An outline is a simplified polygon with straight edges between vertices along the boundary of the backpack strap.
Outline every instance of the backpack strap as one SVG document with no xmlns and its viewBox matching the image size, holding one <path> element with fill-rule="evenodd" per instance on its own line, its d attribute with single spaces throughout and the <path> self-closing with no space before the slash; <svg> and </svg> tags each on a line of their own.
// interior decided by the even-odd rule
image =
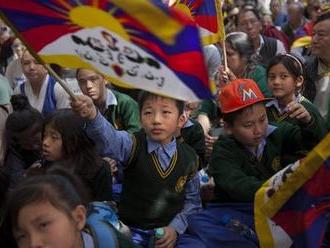
<svg viewBox="0 0 330 248">
<path fill-rule="evenodd" d="M 120 223 L 116 213 L 110 205 L 105 202 L 91 202 L 88 207 L 87 220 L 87 225 L 91 233 L 94 238 L 95 242 L 97 248 L 114 247 L 114 248 L 119 247 L 119 245 L 115 230 L 115 229 L 119 230 L 120 226 Z"/>
</svg>

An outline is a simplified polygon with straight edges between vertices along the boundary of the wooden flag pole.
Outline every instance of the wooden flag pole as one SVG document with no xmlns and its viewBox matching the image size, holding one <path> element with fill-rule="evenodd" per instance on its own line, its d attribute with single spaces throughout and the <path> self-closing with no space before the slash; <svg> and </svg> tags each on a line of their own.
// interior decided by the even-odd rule
<svg viewBox="0 0 330 248">
<path fill-rule="evenodd" d="M 61 78 L 60 77 L 50 66 L 49 64 L 44 64 L 45 67 L 48 71 L 50 75 L 52 75 L 63 88 L 68 94 L 72 99 L 72 100 L 76 100 L 76 96 L 75 95 L 65 81 Z"/>
<path fill-rule="evenodd" d="M 222 51 L 223 59 L 223 61 L 225 69 L 226 71 L 228 68 L 227 57 L 225 43 L 225 36 L 226 38 L 225 32 L 224 21 L 223 17 L 222 8 L 221 0 L 216 0 L 216 4 L 218 5 L 219 14 L 217 14 L 222 16 L 218 16 L 218 25 L 220 28 L 220 21 L 223 28 L 223 32 L 219 34 L 221 42 L 220 43 Z"/>
<path fill-rule="evenodd" d="M 229 69 L 228 68 L 227 58 L 226 51 L 225 40 L 223 40 L 222 39 L 221 44 L 223 55 L 223 59 L 225 70 Z"/>
</svg>

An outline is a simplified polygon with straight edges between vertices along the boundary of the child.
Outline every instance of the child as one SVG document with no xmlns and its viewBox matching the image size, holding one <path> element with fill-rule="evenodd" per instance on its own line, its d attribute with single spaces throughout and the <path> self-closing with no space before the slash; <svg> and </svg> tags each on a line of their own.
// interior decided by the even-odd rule
<svg viewBox="0 0 330 248">
<path fill-rule="evenodd" d="M 303 78 L 304 72 L 303 66 L 299 59 L 290 54 L 286 54 L 282 55 L 278 55 L 271 60 L 267 68 L 268 82 L 268 87 L 271 91 L 275 99 L 266 104 L 267 110 L 267 115 L 270 122 L 278 122 L 287 121 L 296 125 L 300 117 L 292 118 L 286 110 L 293 104 L 297 103 L 300 105 L 303 112 L 308 111 L 315 121 L 320 133 L 327 134 L 326 125 L 317 108 L 309 101 L 300 94 L 303 90 L 304 76 Z"/>
<path fill-rule="evenodd" d="M 102 201 L 110 201 L 112 198 L 112 181 L 111 172 L 108 164 L 97 155 L 94 143 L 86 134 L 84 128 L 85 120 L 68 108 L 55 111 L 46 117 L 43 130 L 43 142 L 42 140 L 43 159 L 47 161 L 46 167 L 50 165 L 54 162 L 61 162 L 67 167 L 72 169 L 75 174 L 79 175 L 82 180 L 90 191 L 92 199 Z"/>
<path fill-rule="evenodd" d="M 321 140 L 323 135 L 319 133 L 316 123 L 308 112 L 303 111 L 300 104 L 293 104 L 288 110 L 293 117 L 302 114 L 297 126 L 285 123 L 277 127 L 269 125 L 264 104 L 267 99 L 262 94 L 255 82 L 249 79 L 237 79 L 222 88 L 219 98 L 224 120 L 224 127 L 228 136 L 222 136 L 216 143 L 210 160 L 209 173 L 214 178 L 215 186 L 215 200 L 218 204 L 209 207 L 201 213 L 190 217 L 189 222 L 188 233 L 194 237 L 198 236 L 202 240 L 206 247 L 257 247 L 258 243 L 254 232 L 253 211 L 253 204 L 255 193 L 265 181 L 286 165 L 282 163 L 282 156 L 300 149 L 310 150 Z M 184 244 L 184 240 L 179 243 Z"/>
<path fill-rule="evenodd" d="M 11 192 L 7 204 L 5 221 L 3 227 L 3 241 L 7 247 L 68 247 L 87 248 L 98 247 L 102 248 L 109 247 L 133 247 L 111 224 L 106 217 L 100 217 L 101 212 L 95 212 L 92 204 L 87 207 L 85 199 L 83 197 L 83 188 L 77 179 L 67 173 L 57 171 L 57 174 L 51 174 L 28 177 Z M 110 215 L 114 214 L 110 209 L 105 207 Z M 98 222 L 97 218 L 104 218 L 102 222 Z"/>
<path fill-rule="evenodd" d="M 119 216 L 123 222 L 131 228 L 133 241 L 147 247 L 151 236 L 155 233 L 154 228 L 163 228 L 165 234 L 156 241 L 156 247 L 173 247 L 176 241 L 177 234 L 181 234 L 186 230 L 187 216 L 199 210 L 201 206 L 199 192 L 199 179 L 197 174 L 198 164 L 198 159 L 193 149 L 183 142 L 176 142 L 175 135 L 178 129 L 182 127 L 185 119 L 183 115 L 184 102 L 144 92 L 139 102 L 140 106 L 140 118 L 143 129 L 133 135 L 123 131 L 116 131 L 102 116 L 96 109 L 89 97 L 81 96 L 75 101 L 71 103 L 73 109 L 88 119 L 86 130 L 89 136 L 96 140 L 103 149 L 103 153 L 115 158 L 120 162 L 125 165 L 124 170 L 123 189 L 119 209 Z"/>
<path fill-rule="evenodd" d="M 30 105 L 26 96 L 22 95 L 15 95 L 11 97 L 11 102 L 14 112 L 9 115 L 6 122 L 5 137 L 7 149 L 4 161 L 5 172 L 8 176 L 10 189 L 14 188 L 24 175 L 29 167 L 36 161 L 40 159 L 41 151 L 41 137 L 43 118 L 40 112 L 39 112 Z"/>
</svg>

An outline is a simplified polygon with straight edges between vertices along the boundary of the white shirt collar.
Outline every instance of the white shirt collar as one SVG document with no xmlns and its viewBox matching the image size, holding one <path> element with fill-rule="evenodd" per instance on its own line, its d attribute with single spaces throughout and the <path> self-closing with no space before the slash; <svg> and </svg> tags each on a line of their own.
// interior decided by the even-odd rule
<svg viewBox="0 0 330 248">
<path fill-rule="evenodd" d="M 106 106 L 108 107 L 110 105 L 117 105 L 117 101 L 116 97 L 112 91 L 113 90 L 107 89 L 106 102 Z"/>
</svg>

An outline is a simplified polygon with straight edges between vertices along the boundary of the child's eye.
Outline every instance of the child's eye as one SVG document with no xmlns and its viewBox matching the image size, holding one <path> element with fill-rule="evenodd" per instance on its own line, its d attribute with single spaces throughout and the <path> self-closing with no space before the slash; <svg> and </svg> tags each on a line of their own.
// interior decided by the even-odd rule
<svg viewBox="0 0 330 248">
<path fill-rule="evenodd" d="M 172 112 L 168 111 L 163 111 L 164 114 L 170 114 Z"/>
<path fill-rule="evenodd" d="M 248 128 L 250 128 L 254 125 L 250 124 L 244 124 L 243 127 Z"/>
<path fill-rule="evenodd" d="M 25 237 L 26 239 L 26 235 L 23 233 L 21 234 L 15 235 L 15 239 L 17 243 L 21 242 Z"/>
<path fill-rule="evenodd" d="M 288 76 L 289 75 L 281 75 L 281 79 L 286 79 Z"/>
<path fill-rule="evenodd" d="M 57 135 L 53 134 L 51 136 L 52 139 L 56 139 L 54 140 L 61 138 Z"/>
<path fill-rule="evenodd" d="M 146 115 L 150 115 L 151 113 L 151 111 L 146 111 L 142 114 Z"/>
<path fill-rule="evenodd" d="M 42 222 L 39 224 L 39 228 L 43 230 L 47 228 L 49 226 L 50 222 L 51 221 L 44 221 L 46 222 Z"/>
</svg>

